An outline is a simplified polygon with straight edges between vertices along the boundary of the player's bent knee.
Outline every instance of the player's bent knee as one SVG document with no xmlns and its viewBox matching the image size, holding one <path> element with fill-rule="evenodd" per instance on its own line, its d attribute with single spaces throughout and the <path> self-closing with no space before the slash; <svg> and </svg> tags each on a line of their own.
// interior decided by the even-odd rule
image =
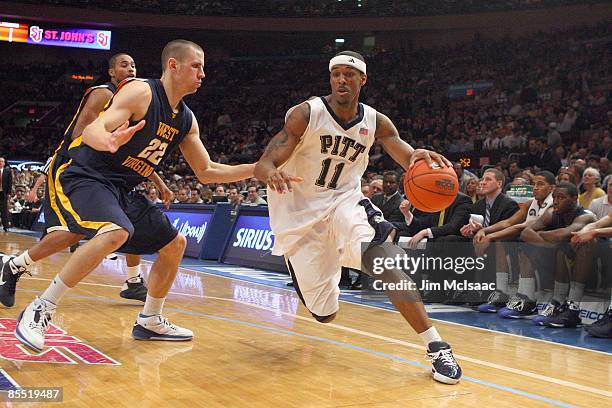
<svg viewBox="0 0 612 408">
<path fill-rule="evenodd" d="M 311 313 L 312 315 L 318 322 L 323 323 L 328 323 L 332 322 L 335 318 L 336 317 L 336 313 L 334 313 L 330 315 L 324 316 L 320 316 L 313 313 Z"/>
<path fill-rule="evenodd" d="M 125 229 L 121 228 L 121 229 L 112 230 L 104 234 L 105 239 L 107 240 L 108 244 L 116 249 L 120 247 L 129 239 L 130 233 Z"/>
<path fill-rule="evenodd" d="M 184 235 L 179 233 L 175 238 L 164 247 L 160 251 L 161 254 L 165 253 L 169 255 L 174 255 L 183 253 L 186 247 L 187 241 Z"/>
</svg>

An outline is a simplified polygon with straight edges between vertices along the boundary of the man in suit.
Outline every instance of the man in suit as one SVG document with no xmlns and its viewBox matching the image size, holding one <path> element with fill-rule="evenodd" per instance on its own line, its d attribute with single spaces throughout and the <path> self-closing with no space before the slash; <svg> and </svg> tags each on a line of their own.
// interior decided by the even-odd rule
<svg viewBox="0 0 612 408">
<path fill-rule="evenodd" d="M 476 222 L 472 220 L 461 228 L 460 232 L 463 237 L 471 240 L 479 230 L 511 217 L 519 208 L 518 204 L 508 196 L 502 193 L 502 189 L 504 185 L 504 176 L 498 169 L 492 168 L 485 171 L 480 181 L 480 190 L 484 198 L 476 202 L 473 206 L 472 213 L 482 215 L 484 219 L 482 223 Z"/>
<path fill-rule="evenodd" d="M 393 171 L 386 171 L 383 176 L 383 193 L 377 194 L 372 197 L 372 203 L 378 207 L 382 212 L 385 219 L 397 226 L 398 226 L 404 223 L 404 216 L 399 208 L 403 196 L 399 192 L 398 187 L 399 177 L 397 173 Z"/>
<path fill-rule="evenodd" d="M 7 233 L 9 225 L 8 200 L 10 197 L 12 186 L 12 175 L 10 167 L 5 166 L 6 162 L 4 158 L 0 156 L 0 216 L 2 219 L 3 230 Z"/>
<path fill-rule="evenodd" d="M 410 211 L 411 205 L 408 200 L 404 200 L 400 205 L 400 209 L 405 217 L 405 223 L 399 226 L 401 235 L 407 235 L 412 237 L 409 246 L 414 249 L 417 243 L 424 238 L 435 240 L 441 237 L 448 236 L 459 235 L 461 227 L 466 224 L 469 220 L 472 203 L 471 199 L 463 193 L 459 193 L 450 206 L 440 212 L 430 213 L 422 212 L 416 209 L 413 214 Z"/>
</svg>

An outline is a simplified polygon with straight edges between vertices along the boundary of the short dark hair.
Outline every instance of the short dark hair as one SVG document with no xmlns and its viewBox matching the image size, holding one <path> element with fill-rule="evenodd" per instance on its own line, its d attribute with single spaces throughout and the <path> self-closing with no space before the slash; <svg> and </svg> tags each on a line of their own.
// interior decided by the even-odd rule
<svg viewBox="0 0 612 408">
<path fill-rule="evenodd" d="M 558 184 L 557 184 L 556 188 L 560 188 L 565 190 L 570 197 L 575 197 L 577 198 L 579 193 L 577 187 L 573 184 L 566 182 L 562 182 Z"/>
<path fill-rule="evenodd" d="M 334 56 L 338 56 L 345 55 L 350 56 L 358 59 L 364 62 L 365 62 L 365 60 L 363 56 L 359 53 L 352 51 L 343 51 L 338 53 Z"/>
<path fill-rule="evenodd" d="M 383 177 L 388 176 L 394 176 L 396 180 L 399 180 L 399 176 L 397 172 L 392 170 L 388 170 L 383 173 Z"/>
<path fill-rule="evenodd" d="M 174 58 L 181 61 L 184 57 L 186 52 L 189 48 L 194 48 L 203 52 L 204 52 L 201 46 L 191 41 L 186 40 L 182 39 L 179 39 L 168 42 L 162 51 L 161 59 L 162 65 L 162 72 L 165 71 L 167 62 L 170 58 Z"/>
<path fill-rule="evenodd" d="M 110 57 L 110 58 L 108 61 L 108 68 L 110 69 L 114 68 L 118 58 L 123 55 L 129 55 L 126 53 L 120 52 L 122 53 L 117 53 Z"/>
<path fill-rule="evenodd" d="M 487 168 L 483 173 L 483 175 L 488 172 L 493 173 L 495 178 L 497 181 L 501 181 L 502 185 L 502 187 L 505 183 L 505 177 L 501 171 L 495 168 Z"/>
<path fill-rule="evenodd" d="M 556 183 L 556 179 L 553 173 L 549 171 L 544 170 L 536 173 L 535 176 L 539 176 L 544 178 L 548 184 L 553 185 L 557 184 Z"/>
</svg>

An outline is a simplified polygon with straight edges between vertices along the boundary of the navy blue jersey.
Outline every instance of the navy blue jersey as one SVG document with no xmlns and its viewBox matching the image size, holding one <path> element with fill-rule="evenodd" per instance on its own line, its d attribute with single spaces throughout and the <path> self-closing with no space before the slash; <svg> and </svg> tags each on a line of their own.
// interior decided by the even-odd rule
<svg viewBox="0 0 612 408">
<path fill-rule="evenodd" d="M 74 163 L 97 171 L 116 186 L 130 190 L 147 178 L 158 168 L 160 163 L 174 151 L 191 129 L 193 116 L 191 111 L 182 100 L 179 104 L 177 113 L 173 112 L 162 84 L 158 79 L 146 79 L 129 78 L 122 82 L 117 89 L 116 94 L 120 92 L 124 85 L 134 80 L 146 82 L 151 87 L 152 98 L 146 114 L 143 118 L 146 122 L 144 128 L 134 134 L 130 141 L 119 148 L 116 153 L 100 152 L 82 143 L 81 137 L 74 140 L 69 149 L 69 154 Z M 139 122 L 130 121 L 130 126 L 134 125 Z M 106 107 L 111 106 L 113 98 Z"/>
<path fill-rule="evenodd" d="M 580 206 L 577 206 L 571 218 L 566 221 L 560 214 L 553 210 L 552 216 L 551 223 L 546 230 L 553 230 L 567 227 L 574 222 L 575 219 L 580 216 L 587 213 L 585 209 Z"/>
<path fill-rule="evenodd" d="M 111 82 L 107 82 L 107 83 L 100 85 L 87 88 L 80 102 L 76 112 L 67 128 L 64 133 L 63 138 L 55 152 L 58 155 L 68 156 L 67 155 L 68 146 L 71 144 L 72 140 L 81 135 L 73 135 L 73 132 L 79 117 L 89 97 L 94 90 L 103 88 L 110 90 L 113 94 L 117 91 L 117 86 Z"/>
</svg>

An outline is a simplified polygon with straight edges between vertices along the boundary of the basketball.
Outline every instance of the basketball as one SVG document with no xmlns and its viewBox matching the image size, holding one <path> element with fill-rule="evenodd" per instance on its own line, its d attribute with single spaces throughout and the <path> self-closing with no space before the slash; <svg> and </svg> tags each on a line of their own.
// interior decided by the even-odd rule
<svg viewBox="0 0 612 408">
<path fill-rule="evenodd" d="M 404 177 L 404 188 L 406 196 L 412 205 L 419 210 L 425 212 L 438 212 L 448 207 L 454 200 L 458 193 L 459 187 L 458 179 L 452 167 L 440 167 L 434 163 L 434 168 L 429 167 L 425 160 L 418 160 L 406 173 Z"/>
</svg>

